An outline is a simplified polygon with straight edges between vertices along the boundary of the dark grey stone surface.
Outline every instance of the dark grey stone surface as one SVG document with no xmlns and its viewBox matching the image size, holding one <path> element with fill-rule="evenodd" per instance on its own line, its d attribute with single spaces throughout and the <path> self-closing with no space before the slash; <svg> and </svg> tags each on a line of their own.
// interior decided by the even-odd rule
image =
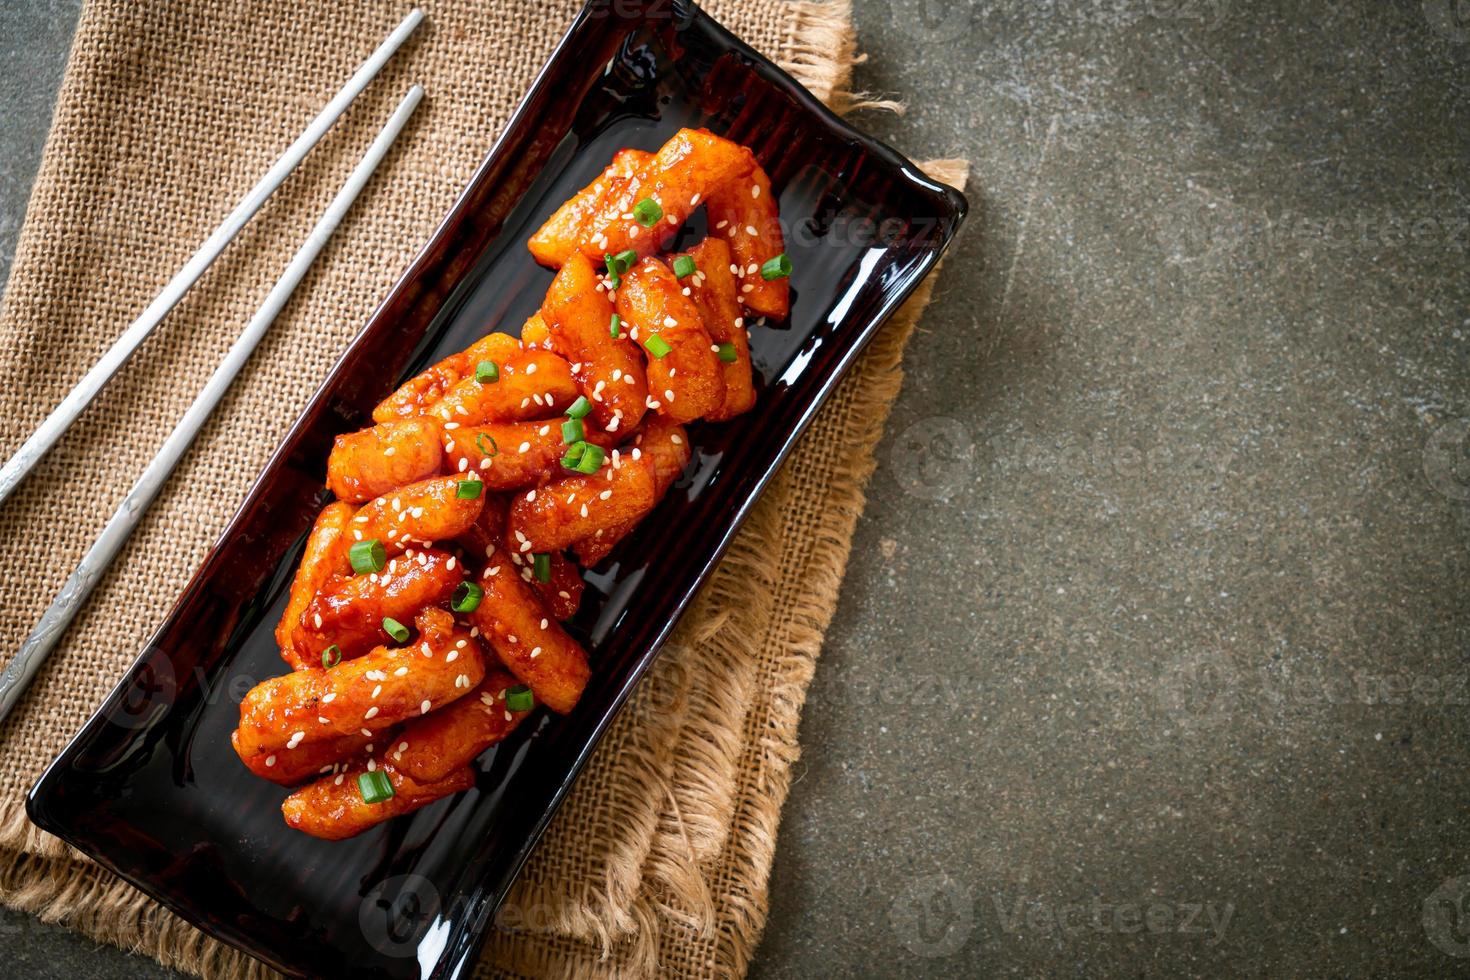
<svg viewBox="0 0 1470 980">
<path fill-rule="evenodd" d="M 1470 516 L 1470 293 L 1467 289 L 1470 23 L 1454 19 L 1455 0 L 1314 0 L 1282 5 L 1226 0 L 999 0 L 989 3 L 857 0 L 865 88 L 909 102 L 906 116 L 864 113 L 858 121 L 916 157 L 962 155 L 973 161 L 972 213 L 905 363 L 907 372 L 802 728 L 804 752 L 781 832 L 768 928 L 752 972 L 759 978 L 854 976 L 1464 973 L 1470 950 L 1470 838 L 1464 818 L 1470 666 L 1465 593 Z M 8 4 L 0 88 L 10 101 L 0 139 L 0 254 L 7 255 L 45 122 L 73 5 Z M 0 951 L 32 976 L 159 976 L 157 967 L 9 913 L 0 915 Z"/>
</svg>

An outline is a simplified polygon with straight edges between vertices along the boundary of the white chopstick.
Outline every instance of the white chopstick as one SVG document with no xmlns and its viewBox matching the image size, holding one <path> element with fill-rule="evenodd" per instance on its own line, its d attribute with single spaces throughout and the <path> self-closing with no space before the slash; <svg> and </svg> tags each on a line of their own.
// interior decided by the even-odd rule
<svg viewBox="0 0 1470 980">
<path fill-rule="evenodd" d="M 199 431 L 329 238 L 391 146 L 424 95 L 422 88 L 415 84 L 401 103 L 307 238 L 265 300 L 108 523 L 15 656 L 11 658 L 0 675 L 0 723 L 9 715 L 38 671 L 142 517 Z"/>
<path fill-rule="evenodd" d="M 149 305 L 46 418 L 0 471 L 0 502 L 4 501 L 105 385 L 223 251 L 226 246 L 317 143 L 423 20 L 422 10 L 414 9 L 360 68 L 279 159 Z"/>
</svg>

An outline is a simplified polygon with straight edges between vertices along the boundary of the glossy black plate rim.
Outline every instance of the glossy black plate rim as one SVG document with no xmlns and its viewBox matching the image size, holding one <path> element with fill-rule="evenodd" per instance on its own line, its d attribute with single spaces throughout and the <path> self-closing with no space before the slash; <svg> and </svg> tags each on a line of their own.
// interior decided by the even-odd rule
<svg viewBox="0 0 1470 980">
<path fill-rule="evenodd" d="M 968 202 L 958 190 L 933 180 L 894 148 L 851 127 L 790 75 L 687 0 L 674 0 L 675 17 L 696 17 L 732 51 L 742 57 L 835 136 L 859 146 L 931 198 L 939 225 L 937 244 L 914 265 L 900 284 L 884 292 L 882 304 L 854 335 L 833 370 L 828 372 L 752 493 L 740 502 L 728 531 L 720 539 L 648 649 L 634 665 L 511 862 L 504 878 L 507 884 L 519 875 L 582 769 L 688 607 L 718 565 L 760 497 L 836 387 L 884 323 L 934 268 L 968 211 Z M 528 139 L 527 128 L 535 123 L 529 109 L 559 60 L 580 50 L 579 40 L 586 31 L 601 29 L 611 17 L 607 0 L 589 0 L 559 41 L 512 114 L 503 131 L 429 239 L 380 302 L 288 430 L 249 489 L 241 505 L 190 580 L 157 633 L 161 635 L 178 610 L 216 571 L 222 544 L 238 532 L 246 512 L 275 469 L 286 464 L 294 436 L 322 406 L 338 383 L 347 361 L 367 333 L 379 327 L 436 261 L 436 256 L 455 231 L 462 212 L 482 185 L 506 167 L 510 149 Z M 125 695 L 146 659 L 146 653 L 138 658 L 88 721 L 53 761 L 26 797 L 26 809 L 33 823 L 79 849 L 181 917 L 232 946 L 289 974 L 300 968 L 218 932 L 147 878 L 138 878 L 69 836 L 67 825 L 54 821 L 44 804 L 50 786 L 71 761 L 81 743 Z M 435 971 L 453 961 L 447 976 L 457 975 L 466 963 L 472 963 L 487 936 L 487 928 L 507 890 L 499 886 L 494 901 L 475 902 L 480 907 L 458 948 L 446 949 Z"/>
</svg>

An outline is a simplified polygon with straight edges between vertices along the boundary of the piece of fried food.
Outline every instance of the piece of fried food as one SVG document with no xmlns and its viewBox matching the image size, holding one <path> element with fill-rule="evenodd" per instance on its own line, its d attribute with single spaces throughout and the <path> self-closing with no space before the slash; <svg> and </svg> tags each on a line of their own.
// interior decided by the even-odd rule
<svg viewBox="0 0 1470 980">
<path fill-rule="evenodd" d="M 628 148 L 619 151 L 600 175 L 561 206 L 528 241 L 528 247 L 537 262 L 553 268 L 559 267 L 590 237 L 586 230 L 609 199 L 622 191 L 629 177 L 653 155 L 645 151 Z"/>
<path fill-rule="evenodd" d="M 613 336 L 612 323 L 616 308 L 592 263 L 580 253 L 573 253 L 559 271 L 543 301 L 541 316 L 553 345 L 575 364 L 574 372 L 581 392 L 592 403 L 592 415 L 598 425 L 610 432 L 629 432 L 637 426 L 645 413 L 648 393 L 643 357 L 625 329 L 618 327 L 618 337 Z"/>
<path fill-rule="evenodd" d="M 664 243 L 711 192 L 752 171 L 757 163 L 748 149 L 704 130 L 685 128 L 674 135 L 651 157 L 642 162 L 616 192 L 609 193 L 600 210 L 587 224 L 578 248 L 595 263 L 603 260 L 604 255 L 633 250 L 641 257 L 660 251 Z M 646 227 L 639 218 L 653 218 Z"/>
<path fill-rule="evenodd" d="M 391 558 L 381 572 L 332 579 L 306 607 L 296 638 L 296 656 L 308 664 L 335 644 L 344 660 L 358 657 L 388 639 L 383 622 L 390 618 L 405 625 L 423 608 L 447 602 L 466 574 L 456 556 L 438 550 L 422 550 Z"/>
<path fill-rule="evenodd" d="M 479 362 L 489 360 L 497 365 L 519 353 L 521 348 L 518 340 L 511 335 L 497 332 L 486 335 L 465 350 L 447 357 L 406 382 L 373 410 L 374 422 L 388 422 L 396 419 L 411 418 L 425 413 L 429 406 L 441 399 L 455 383 L 474 375 Z"/>
<path fill-rule="evenodd" d="M 651 473 L 654 484 L 654 506 L 661 500 L 685 470 L 692 456 L 692 449 L 684 427 L 656 415 L 651 417 L 630 445 L 621 451 L 622 466 L 643 466 Z M 582 566 L 590 568 L 600 563 L 610 553 L 614 546 L 636 527 L 645 514 L 600 529 L 575 544 L 573 550 Z"/>
<path fill-rule="evenodd" d="M 318 593 L 335 577 L 344 575 L 349 569 L 348 550 L 351 542 L 350 527 L 355 508 L 348 503 L 334 502 L 326 506 L 318 517 L 309 535 L 289 593 L 287 604 L 275 631 L 275 637 L 283 659 L 295 670 L 320 665 L 320 654 L 312 652 L 310 643 L 300 636 L 303 613 Z"/>
<path fill-rule="evenodd" d="M 392 818 L 410 813 L 438 800 L 470 788 L 474 783 L 473 769 L 464 767 L 435 782 L 421 783 L 400 772 L 391 764 L 369 761 L 332 776 L 327 776 L 290 794 L 282 804 L 282 812 L 287 825 L 315 837 L 334 841 L 350 838 Z M 382 772 L 394 790 L 392 797 L 380 803 L 366 803 L 360 785 L 360 777 L 371 772 Z"/>
<path fill-rule="evenodd" d="M 506 547 L 497 547 L 485 561 L 481 575 L 475 580 L 485 590 L 480 603 L 467 617 L 493 649 L 501 661 L 519 681 L 530 686 L 537 700 L 559 713 L 566 714 L 574 707 L 591 674 L 586 653 L 562 628 L 531 586 L 518 574 Z"/>
<path fill-rule="evenodd" d="M 617 310 L 630 328 L 630 335 L 642 345 L 647 355 L 648 406 L 678 423 L 691 422 L 721 408 L 724 398 L 724 383 L 720 363 L 693 299 L 683 294 L 683 285 L 663 262 L 649 256 L 626 273 L 617 292 Z"/>
<path fill-rule="evenodd" d="M 782 276 L 766 280 L 762 272 L 767 262 L 785 254 L 784 236 L 780 225 L 777 202 L 765 171 L 756 164 L 751 171 L 709 192 L 707 206 L 709 233 L 711 238 L 721 237 L 729 243 L 740 284 L 739 298 L 742 305 L 754 314 L 783 320 L 790 314 L 789 278 Z"/>
<path fill-rule="evenodd" d="M 536 577 L 535 554 L 510 551 L 511 560 L 523 580 L 530 585 L 558 621 L 566 621 L 576 614 L 585 590 L 585 583 L 577 566 L 561 552 L 548 553 L 546 581 Z M 484 510 L 474 526 L 459 537 L 459 541 L 474 562 L 493 556 L 497 548 L 503 547 L 509 500 L 503 493 L 488 496 Z"/>
<path fill-rule="evenodd" d="M 452 432 L 446 443 L 447 453 L 445 468 L 468 478 L 479 479 L 489 491 L 498 492 L 535 486 L 564 472 L 559 462 L 567 450 L 559 419 L 538 422 L 498 423 L 466 427 Z M 585 441 L 607 448 L 615 444 L 615 437 L 602 431 L 594 424 L 584 424 Z"/>
<path fill-rule="evenodd" d="M 407 724 L 386 748 L 384 760 L 419 782 L 436 782 L 475 759 L 487 748 L 503 740 L 531 712 L 510 710 L 506 702 L 506 691 L 518 684 L 513 676 L 502 670 L 490 670 L 478 687 L 465 697 L 442 709 Z"/>
<path fill-rule="evenodd" d="M 355 503 L 368 500 L 439 472 L 442 460 L 441 435 L 438 422 L 430 418 L 414 418 L 378 424 L 362 431 L 337 436 L 327 464 L 327 487 L 341 500 Z"/>
<path fill-rule="evenodd" d="M 724 383 L 724 395 L 720 407 L 704 416 L 711 421 L 724 421 L 744 413 L 754 406 L 756 400 L 748 335 L 737 296 L 737 285 L 729 247 L 720 238 L 707 238 L 687 253 L 698 271 L 684 280 L 690 284 L 691 297 L 700 313 L 703 325 L 715 345 Z"/>
<path fill-rule="evenodd" d="M 509 545 L 521 551 L 548 552 L 562 549 L 595 535 L 597 531 L 638 521 L 651 510 L 656 500 L 656 488 L 650 467 L 641 464 L 641 450 L 634 450 L 639 458 L 625 457 L 619 451 L 598 473 L 591 475 L 569 475 L 512 498 L 507 525 Z"/>
<path fill-rule="evenodd" d="M 566 360 L 558 354 L 542 350 L 523 350 L 498 365 L 495 381 L 482 381 L 473 374 L 453 384 L 442 398 L 428 407 L 427 412 L 443 422 L 447 437 L 459 426 L 471 426 L 486 423 L 544 418 L 563 411 L 578 395 L 577 383 Z"/>
<path fill-rule="evenodd" d="M 341 762 L 353 758 L 373 742 L 375 735 L 359 733 L 322 741 L 300 744 L 290 751 L 266 750 L 249 754 L 240 749 L 240 734 L 238 728 L 231 736 L 231 741 L 242 761 L 257 776 L 285 786 L 297 785 L 328 772 L 335 772 Z"/>
<path fill-rule="evenodd" d="M 247 693 L 240 706 L 240 724 L 231 740 L 243 761 L 260 756 L 266 769 L 275 767 L 269 757 L 287 754 L 306 744 L 329 742 L 356 734 L 371 735 L 462 697 L 483 679 L 485 667 L 480 648 L 468 631 L 455 626 L 452 615 L 441 609 L 425 609 L 415 621 L 421 636 L 411 647 L 378 647 L 364 656 L 331 667 L 302 670 L 264 681 Z"/>
<path fill-rule="evenodd" d="M 436 542 L 454 539 L 474 525 L 484 506 L 483 487 L 475 488 L 473 476 L 438 476 L 408 485 L 365 504 L 353 518 L 350 531 L 353 542 L 379 540 L 389 556 L 400 554 L 415 545 L 430 547 Z"/>
</svg>

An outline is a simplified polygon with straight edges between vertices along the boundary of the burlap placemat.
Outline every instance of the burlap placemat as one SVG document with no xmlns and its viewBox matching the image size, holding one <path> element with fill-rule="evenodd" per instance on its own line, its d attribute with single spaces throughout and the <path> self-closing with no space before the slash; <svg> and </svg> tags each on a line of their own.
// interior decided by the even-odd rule
<svg viewBox="0 0 1470 980">
<path fill-rule="evenodd" d="M 23 637 L 219 359 L 410 81 L 424 84 L 429 96 L 407 133 L 319 261 L 1 735 L 11 763 L 0 776 L 0 900 L 202 976 L 264 975 L 258 965 L 210 940 L 25 821 L 20 800 L 41 769 L 91 713 L 152 632 L 321 378 L 461 189 L 577 8 L 571 1 L 484 0 L 428 5 L 428 22 L 0 513 L 10 552 L 0 570 L 5 636 Z M 804 694 L 837 593 L 880 426 L 897 391 L 900 351 L 927 296 L 926 286 L 883 332 L 771 488 L 658 665 L 602 745 L 509 900 L 487 952 L 485 972 L 498 975 L 739 975 L 764 924 L 766 885 Z M 0 451 L 12 452 L 407 9 L 401 3 L 245 0 L 164 3 L 93 0 L 84 9 L 0 317 Z M 846 4 L 713 0 L 710 12 L 839 108 L 854 104 L 844 87 L 855 57 Z M 963 182 L 962 166 L 931 166 L 943 180 Z"/>
</svg>

